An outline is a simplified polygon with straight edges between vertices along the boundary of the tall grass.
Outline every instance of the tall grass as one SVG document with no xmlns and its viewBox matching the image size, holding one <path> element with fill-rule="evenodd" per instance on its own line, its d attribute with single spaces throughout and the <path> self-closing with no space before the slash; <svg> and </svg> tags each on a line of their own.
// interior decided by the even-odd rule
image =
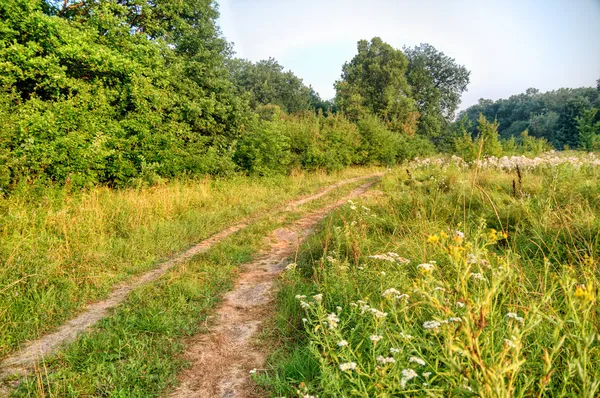
<svg viewBox="0 0 600 398">
<path fill-rule="evenodd" d="M 114 190 L 100 187 L 83 192 L 71 193 L 68 188 L 25 188 L 0 201 L 0 358 L 15 350 L 26 340 L 33 339 L 65 320 L 88 302 L 103 297 L 117 283 L 151 268 L 158 261 L 216 232 L 239 219 L 268 209 L 294 197 L 310 192 L 345 177 L 369 173 L 369 169 L 349 169 L 341 173 L 327 175 L 322 173 L 297 173 L 289 177 L 279 176 L 267 178 L 234 177 L 222 180 L 176 181 L 150 188 Z"/>
<path fill-rule="evenodd" d="M 322 230 L 302 248 L 296 269 L 287 272 L 281 286 L 275 335 L 282 343 L 271 359 L 272 371 L 256 376 L 274 395 L 325 396 L 476 396 L 495 397 L 566 396 L 593 397 L 600 393 L 600 326 L 598 301 L 600 240 L 600 174 L 597 168 L 582 168 L 567 164 L 524 171 L 467 168 L 450 163 L 440 166 L 418 165 L 386 177 L 381 186 L 384 194 L 359 203 L 351 203 L 322 226 Z"/>
</svg>

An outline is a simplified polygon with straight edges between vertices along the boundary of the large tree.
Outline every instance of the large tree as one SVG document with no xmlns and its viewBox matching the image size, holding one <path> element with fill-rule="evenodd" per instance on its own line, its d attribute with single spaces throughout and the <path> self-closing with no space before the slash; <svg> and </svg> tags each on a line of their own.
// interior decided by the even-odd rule
<svg viewBox="0 0 600 398">
<path fill-rule="evenodd" d="M 416 103 L 416 107 L 420 114 L 418 126 L 418 132 L 431 139 L 438 144 L 449 122 L 453 121 L 462 94 L 467 88 L 470 72 L 463 66 L 456 63 L 454 59 L 437 50 L 429 44 L 422 44 L 413 48 L 404 47 L 404 53 L 408 59 L 407 81 L 411 87 L 411 94 Z"/>
<path fill-rule="evenodd" d="M 291 113 L 307 110 L 315 106 L 314 102 L 321 101 L 317 94 L 311 88 L 304 85 L 302 80 L 290 71 L 285 71 L 283 66 L 274 59 L 270 58 L 255 63 L 241 59 L 233 59 L 227 62 L 231 78 L 240 94 L 248 94 L 252 106 L 272 104 L 277 105 L 286 112 Z"/>
<path fill-rule="evenodd" d="M 418 113 L 415 107 L 415 102 L 411 97 L 411 90 L 406 78 L 408 60 L 401 51 L 382 41 L 378 36 L 369 41 L 363 40 L 359 41 L 357 46 L 358 52 L 351 61 L 344 64 L 341 79 L 335 83 L 336 93 L 335 102 L 338 109 L 346 113 L 352 118 L 357 119 L 366 114 L 371 114 L 377 116 L 387 124 L 390 129 L 411 134 L 415 134 Z"/>
</svg>

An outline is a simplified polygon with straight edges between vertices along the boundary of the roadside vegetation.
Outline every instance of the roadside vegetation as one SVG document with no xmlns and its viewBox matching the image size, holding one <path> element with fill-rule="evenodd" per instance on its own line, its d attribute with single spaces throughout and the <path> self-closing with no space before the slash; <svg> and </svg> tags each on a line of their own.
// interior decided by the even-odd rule
<svg viewBox="0 0 600 398">
<path fill-rule="evenodd" d="M 272 342 L 281 341 L 266 371 L 256 373 L 255 380 L 272 392 L 272 396 L 479 396 L 516 397 L 535 396 L 594 397 L 600 392 L 600 327 L 598 305 L 600 238 L 600 160 L 593 156 L 549 154 L 539 158 L 492 159 L 468 164 L 458 158 L 424 159 L 387 175 L 381 185 L 381 195 L 353 202 L 336 212 L 300 250 L 296 267 L 286 272 L 281 282 Z"/>
</svg>

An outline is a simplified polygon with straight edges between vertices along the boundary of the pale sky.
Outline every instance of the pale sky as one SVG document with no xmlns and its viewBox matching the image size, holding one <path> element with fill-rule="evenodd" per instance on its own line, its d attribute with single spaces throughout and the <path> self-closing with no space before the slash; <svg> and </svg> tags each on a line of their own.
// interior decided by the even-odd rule
<svg viewBox="0 0 600 398">
<path fill-rule="evenodd" d="M 326 100 L 336 95 L 332 84 L 340 78 L 342 65 L 356 54 L 356 41 L 378 36 L 396 48 L 429 43 L 472 71 L 467 93 L 463 93 L 461 109 L 474 104 L 481 98 L 497 99 L 523 92 L 531 86 L 546 91 L 563 87 L 595 86 L 600 74 L 600 0 L 342 0 L 219 0 L 220 26 L 227 40 L 234 43 L 235 56 L 255 61 L 272 57 L 315 89 Z"/>
</svg>

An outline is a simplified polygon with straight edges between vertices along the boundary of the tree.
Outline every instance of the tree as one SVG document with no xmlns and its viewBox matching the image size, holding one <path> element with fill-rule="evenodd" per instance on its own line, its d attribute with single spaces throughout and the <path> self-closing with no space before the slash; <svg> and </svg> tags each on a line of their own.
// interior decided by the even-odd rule
<svg viewBox="0 0 600 398">
<path fill-rule="evenodd" d="M 247 60 L 237 59 L 231 60 L 227 63 L 230 75 L 239 93 L 249 95 L 251 105 L 254 109 L 259 105 L 273 104 L 278 106 L 287 113 L 293 113 L 307 110 L 314 106 L 320 100 L 312 88 L 305 86 L 302 80 L 290 71 L 284 71 L 284 67 L 272 58 L 254 63 Z"/>
<path fill-rule="evenodd" d="M 595 119 L 598 109 L 594 108 L 590 108 L 583 111 L 581 116 L 576 118 L 577 128 L 582 149 L 589 151 L 595 150 L 600 144 L 600 122 L 595 121 Z"/>
<path fill-rule="evenodd" d="M 477 139 L 475 143 L 476 148 L 481 148 L 481 154 L 485 156 L 493 156 L 500 157 L 502 154 L 502 146 L 499 139 L 498 130 L 498 121 L 490 122 L 481 114 L 479 118 L 477 128 L 479 132 Z"/>
<path fill-rule="evenodd" d="M 469 82 L 470 72 L 463 66 L 457 64 L 454 59 L 437 50 L 429 44 L 422 44 L 413 48 L 404 47 L 404 53 L 409 61 L 407 72 L 407 80 L 411 88 L 411 95 L 420 114 L 418 126 L 418 132 L 431 139 L 439 146 L 440 139 L 449 122 L 453 121 L 462 94 L 466 89 Z"/>
<path fill-rule="evenodd" d="M 418 114 L 406 76 L 408 61 L 402 52 L 383 42 L 378 36 L 369 41 L 363 40 L 359 41 L 357 47 L 358 53 L 351 61 L 344 64 L 341 79 L 335 83 L 336 92 L 335 103 L 339 110 L 347 114 L 351 119 L 356 120 L 365 114 L 371 114 L 380 118 L 390 129 L 411 135 L 415 133 Z"/>
</svg>

